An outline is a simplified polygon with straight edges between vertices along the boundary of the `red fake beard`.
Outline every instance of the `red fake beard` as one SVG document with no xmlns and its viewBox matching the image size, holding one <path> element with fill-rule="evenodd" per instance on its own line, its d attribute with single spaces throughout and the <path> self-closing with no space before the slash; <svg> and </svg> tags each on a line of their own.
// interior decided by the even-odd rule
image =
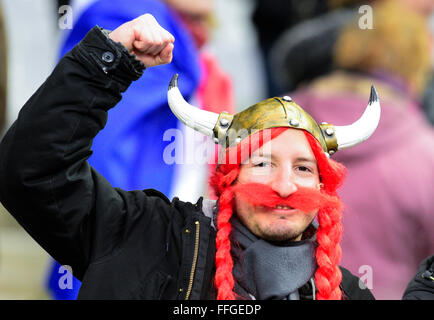
<svg viewBox="0 0 434 320">
<path fill-rule="evenodd" d="M 232 189 L 236 196 L 248 202 L 253 206 L 269 208 L 270 209 L 276 209 L 277 206 L 285 206 L 293 208 L 307 214 L 324 209 L 331 209 L 342 210 L 342 201 L 336 196 L 329 195 L 317 189 L 301 187 L 297 187 L 297 191 L 286 198 L 280 197 L 273 189 L 266 185 L 258 183 L 246 183 L 244 184 L 238 184 L 233 186 Z"/>
</svg>

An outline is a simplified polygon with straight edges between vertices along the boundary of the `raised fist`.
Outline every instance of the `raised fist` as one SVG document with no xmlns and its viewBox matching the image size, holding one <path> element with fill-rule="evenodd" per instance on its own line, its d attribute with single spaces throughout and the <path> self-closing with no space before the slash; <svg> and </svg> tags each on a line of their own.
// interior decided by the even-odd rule
<svg viewBox="0 0 434 320">
<path fill-rule="evenodd" d="M 171 63 L 175 39 L 169 32 L 162 28 L 151 14 L 145 14 L 131 21 L 125 23 L 110 33 L 109 36 L 114 42 L 119 42 L 123 45 L 133 54 L 148 67 Z"/>
</svg>

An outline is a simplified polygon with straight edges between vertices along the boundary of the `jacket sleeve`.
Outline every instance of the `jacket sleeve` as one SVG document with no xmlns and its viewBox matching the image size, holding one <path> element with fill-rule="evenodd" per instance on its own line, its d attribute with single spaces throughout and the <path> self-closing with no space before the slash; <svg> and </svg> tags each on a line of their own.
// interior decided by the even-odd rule
<svg viewBox="0 0 434 320">
<path fill-rule="evenodd" d="M 113 252 L 136 223 L 151 218 L 140 214 L 144 210 L 153 211 L 148 197 L 142 192 L 136 191 L 128 192 L 114 188 L 88 164 L 87 160 L 90 156 L 92 140 L 105 125 L 108 111 L 121 99 L 121 95 L 133 81 L 141 76 L 145 67 L 121 45 L 110 40 L 99 27 L 94 27 L 59 63 L 49 77 L 23 107 L 17 119 L 3 139 L 0 146 L 0 200 L 6 208 L 32 237 L 54 258 L 62 264 L 71 266 L 76 277 L 80 280 L 90 262 L 96 261 Z"/>
<path fill-rule="evenodd" d="M 417 272 L 408 284 L 403 296 L 402 300 L 434 300 L 434 255 L 431 255 L 423 260 L 420 264 Z"/>
</svg>

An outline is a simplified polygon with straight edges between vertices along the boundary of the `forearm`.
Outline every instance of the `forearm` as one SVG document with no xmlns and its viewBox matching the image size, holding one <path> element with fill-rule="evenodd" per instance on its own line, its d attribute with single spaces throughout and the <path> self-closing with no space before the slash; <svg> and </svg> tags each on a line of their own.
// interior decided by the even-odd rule
<svg viewBox="0 0 434 320">
<path fill-rule="evenodd" d="M 132 64 L 126 56 L 98 30 L 94 28 L 77 46 L 62 59 L 48 79 L 30 99 L 22 109 L 17 120 L 7 134 L 1 146 L 2 162 L 2 167 L 19 163 L 29 170 L 28 174 L 31 178 L 33 169 L 39 178 L 47 168 L 50 172 L 57 167 L 64 165 L 63 161 L 69 161 L 64 157 L 78 149 L 88 154 L 90 148 L 90 142 L 97 133 L 105 124 L 107 111 L 121 99 L 121 92 L 125 91 L 131 82 L 139 77 L 141 73 L 133 68 Z M 34 158 L 34 151 L 42 158 L 48 161 L 39 161 Z M 113 61 L 109 63 L 103 60 L 103 54 L 105 58 L 112 55 Z M 7 159 L 14 163 L 3 163 Z"/>
<path fill-rule="evenodd" d="M 58 257 L 57 253 L 50 249 L 54 246 L 60 247 L 77 261 L 83 257 L 86 218 L 93 210 L 96 188 L 93 174 L 86 160 L 91 154 L 91 141 L 104 126 L 107 118 L 107 111 L 121 99 L 121 93 L 126 90 L 130 83 L 142 75 L 143 65 L 124 52 L 97 29 L 93 29 L 83 40 L 61 60 L 51 75 L 23 107 L 17 119 L 0 144 L 0 200 L 8 210 L 32 236 L 52 255 Z M 112 56 L 106 52 L 113 53 L 113 62 L 106 58 Z M 106 208 L 99 208 L 102 212 Z"/>
</svg>

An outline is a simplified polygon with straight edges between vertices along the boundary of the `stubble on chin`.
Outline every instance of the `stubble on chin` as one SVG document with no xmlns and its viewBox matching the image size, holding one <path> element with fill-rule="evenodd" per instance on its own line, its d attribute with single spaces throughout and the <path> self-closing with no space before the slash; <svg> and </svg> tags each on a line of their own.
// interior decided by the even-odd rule
<svg viewBox="0 0 434 320">
<path fill-rule="evenodd" d="M 304 230 L 297 229 L 297 228 L 286 221 L 286 217 L 279 219 L 282 221 L 277 221 L 272 224 L 264 225 L 258 225 L 257 227 L 258 233 L 260 233 L 262 239 L 269 241 L 294 241 L 301 236 Z"/>
<path fill-rule="evenodd" d="M 296 241 L 300 240 L 304 232 L 312 222 L 316 214 L 308 214 L 300 213 L 304 215 L 302 222 L 297 222 L 291 221 L 291 218 L 283 215 L 268 221 L 256 221 L 252 220 L 248 221 L 242 221 L 245 226 L 254 234 L 258 237 L 268 241 L 276 242 L 285 241 Z"/>
</svg>

